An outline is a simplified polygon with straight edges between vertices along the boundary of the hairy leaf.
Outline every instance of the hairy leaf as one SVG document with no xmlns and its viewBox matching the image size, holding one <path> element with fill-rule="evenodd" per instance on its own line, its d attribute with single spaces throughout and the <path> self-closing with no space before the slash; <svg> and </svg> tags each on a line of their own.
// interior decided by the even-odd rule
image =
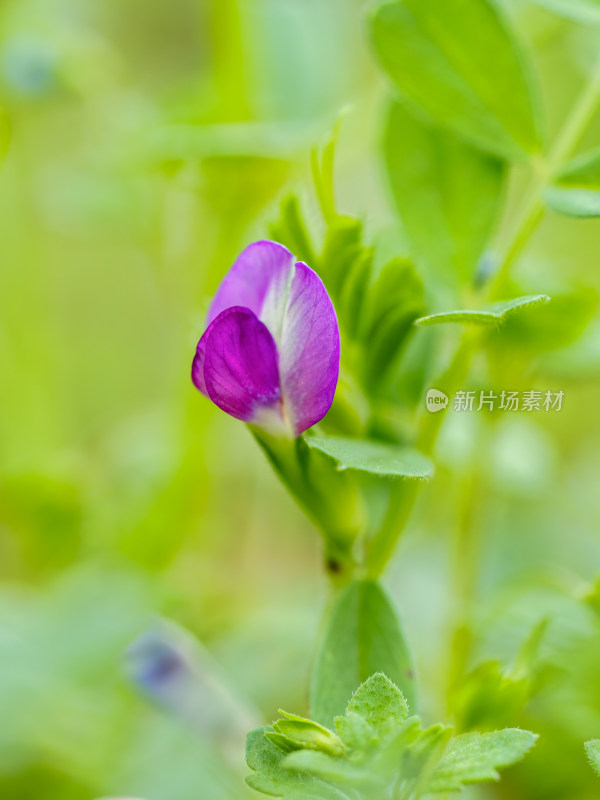
<svg viewBox="0 0 600 800">
<path fill-rule="evenodd" d="M 395 726 L 399 726 L 408 716 L 408 704 L 401 692 L 389 678 L 384 673 L 376 673 L 365 681 L 354 693 L 348 704 L 346 713 L 360 715 L 375 731 L 380 736 L 386 736 Z"/>
<path fill-rule="evenodd" d="M 420 325 L 431 325 L 445 323 L 461 323 L 485 326 L 497 326 L 504 323 L 509 315 L 536 305 L 549 302 L 550 297 L 543 295 L 530 295 L 491 305 L 488 309 L 474 310 L 458 310 L 438 313 L 423 317 L 417 320 L 415 324 Z"/>
<path fill-rule="evenodd" d="M 365 718 L 359 714 L 348 710 L 344 716 L 339 716 L 335 718 L 335 726 L 338 734 L 346 747 L 350 749 L 368 750 L 376 743 L 378 738 L 377 734 L 371 725 L 367 722 Z"/>
<path fill-rule="evenodd" d="M 467 784 L 498 779 L 498 769 L 520 760 L 535 742 L 536 736 L 526 731 L 512 729 L 482 734 L 478 733 L 464 734 L 454 738 L 452 728 L 439 724 L 423 729 L 419 717 L 406 718 L 407 705 L 399 689 L 384 674 L 374 674 L 354 693 L 345 715 L 336 719 L 336 727 L 344 737 L 345 747 L 337 753 L 314 749 L 312 742 L 305 746 L 264 729 L 252 733 L 248 738 L 248 764 L 256 772 L 248 780 L 249 784 L 263 793 L 277 794 L 287 798 L 345 798 L 349 800 L 390 797 L 415 798 L 461 790 Z M 289 721 L 297 721 L 321 732 L 323 727 L 309 720 L 288 715 Z"/>
<path fill-rule="evenodd" d="M 434 771 L 427 789 L 430 793 L 446 793 L 460 790 L 464 784 L 499 780 L 498 768 L 510 766 L 523 758 L 535 743 L 537 736 L 527 731 L 516 729 L 507 729 L 490 733 L 469 733 L 456 737 L 451 743 L 446 753 L 438 766 Z"/>
<path fill-rule="evenodd" d="M 282 797 L 288 788 L 300 788 L 314 783 L 314 778 L 283 768 L 282 761 L 288 751 L 280 747 L 271 739 L 264 735 L 271 729 L 267 728 L 260 728 L 248 733 L 246 745 L 246 761 L 249 767 L 253 770 L 253 774 L 247 777 L 246 781 L 252 788 L 265 794 Z"/>
<path fill-rule="evenodd" d="M 600 776 L 600 740 L 591 740 L 585 743 L 585 750 L 590 764 L 596 773 Z"/>
<path fill-rule="evenodd" d="M 441 724 L 436 724 L 420 732 L 418 736 L 407 747 L 402 760 L 402 776 L 413 788 L 412 796 L 419 796 L 425 792 L 435 769 L 447 748 L 452 736 L 452 728 Z"/>
<path fill-rule="evenodd" d="M 540 302 L 528 308 L 526 313 L 515 313 L 508 315 L 502 327 L 502 336 L 498 338 L 498 346 L 512 346 L 520 352 L 543 351 L 565 346 L 576 340 L 585 329 L 598 306 L 598 297 L 595 290 L 585 287 L 581 287 L 566 293 L 552 292 L 552 302 Z"/>
</svg>

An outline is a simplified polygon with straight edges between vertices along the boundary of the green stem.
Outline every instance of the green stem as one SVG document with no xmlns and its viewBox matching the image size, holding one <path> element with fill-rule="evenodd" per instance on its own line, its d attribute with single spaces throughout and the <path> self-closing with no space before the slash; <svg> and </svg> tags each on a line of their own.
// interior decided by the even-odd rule
<svg viewBox="0 0 600 800">
<path fill-rule="evenodd" d="M 503 294 L 510 271 L 513 265 L 522 252 L 527 242 L 543 216 L 544 209 L 542 192 L 546 182 L 538 179 L 526 197 L 518 222 L 498 268 L 488 288 L 486 294 L 489 299 L 496 299 Z"/>
<path fill-rule="evenodd" d="M 452 360 L 437 380 L 435 387 L 443 392 L 450 398 L 464 383 L 467 378 L 473 355 L 477 348 L 481 338 L 481 330 L 475 326 L 466 326 L 463 332 Z M 426 410 L 422 410 L 416 445 L 421 451 L 428 455 L 432 453 L 445 416 L 443 412 L 432 413 Z"/>
<path fill-rule="evenodd" d="M 368 575 L 375 579 L 381 575 L 393 553 L 400 535 L 404 528 L 418 496 L 420 485 L 417 481 L 405 481 L 392 488 L 386 514 L 378 534 L 367 544 L 365 563 Z"/>
<path fill-rule="evenodd" d="M 549 179 L 573 153 L 579 144 L 597 109 L 600 99 L 600 59 L 590 79 L 575 104 L 564 126 L 557 137 L 546 161 L 542 166 L 525 199 L 515 228 L 500 262 L 500 265 L 488 288 L 487 295 L 491 300 L 501 295 L 511 268 L 521 253 L 544 213 L 543 194 Z"/>
<path fill-rule="evenodd" d="M 600 59 L 594 69 L 590 79 L 574 106 L 570 115 L 555 142 L 549 156 L 548 162 L 552 172 L 559 168 L 564 161 L 571 156 L 583 137 L 597 110 L 600 99 Z"/>
<path fill-rule="evenodd" d="M 378 535 L 374 537 L 367 547 L 366 564 L 369 575 L 376 578 L 381 574 L 393 554 L 399 537 L 403 530 L 420 491 L 421 484 L 415 481 L 406 481 L 393 487 L 387 511 Z M 479 331 L 475 328 L 466 328 L 451 362 L 437 381 L 435 387 L 450 397 L 454 394 L 466 378 L 472 355 L 479 340 Z M 432 453 L 436 441 L 443 421 L 444 412 L 433 413 L 423 410 L 416 444 L 422 452 L 428 455 Z"/>
<path fill-rule="evenodd" d="M 476 592 L 480 549 L 480 527 L 475 519 L 473 498 L 477 496 L 477 474 L 472 474 L 463 481 L 459 514 L 454 537 L 451 572 L 455 602 L 453 632 L 451 644 L 451 663 L 448 685 L 448 698 L 452 698 L 456 684 L 464 676 L 471 648 L 472 635 L 468 620 L 469 610 L 473 604 Z M 522 251 L 544 213 L 543 194 L 547 180 L 576 149 L 600 102 L 600 61 L 567 120 L 549 155 L 546 167 L 534 183 L 525 201 L 519 222 L 504 255 L 501 265 L 488 290 L 488 297 L 494 297 L 501 293 L 513 264 Z"/>
<path fill-rule="evenodd" d="M 452 634 L 450 648 L 450 668 L 448 678 L 448 700 L 452 699 L 457 683 L 465 673 L 466 667 L 471 650 L 472 635 L 468 617 L 476 593 L 481 540 L 478 534 L 480 529 L 477 523 L 474 498 L 477 497 L 478 487 L 477 474 L 473 472 L 461 480 L 458 516 L 453 543 L 451 568 L 452 594 L 454 602 Z"/>
</svg>

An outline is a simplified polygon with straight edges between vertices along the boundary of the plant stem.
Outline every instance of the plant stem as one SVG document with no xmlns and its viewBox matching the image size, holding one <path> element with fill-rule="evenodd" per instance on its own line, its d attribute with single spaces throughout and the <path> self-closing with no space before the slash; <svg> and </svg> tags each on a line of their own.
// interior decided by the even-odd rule
<svg viewBox="0 0 600 800">
<path fill-rule="evenodd" d="M 448 678 L 448 701 L 452 698 L 454 689 L 464 674 L 471 649 L 472 633 L 468 620 L 469 614 L 476 592 L 481 541 L 474 499 L 478 496 L 478 483 L 476 469 L 461 479 L 459 490 L 459 502 L 458 517 L 453 540 L 451 569 L 452 593 L 454 599 L 453 620 L 453 629 L 450 647 L 450 666 Z"/>
<path fill-rule="evenodd" d="M 452 696 L 456 682 L 462 679 L 470 652 L 472 635 L 467 619 L 476 591 L 480 544 L 479 525 L 474 517 L 473 498 L 477 496 L 477 475 L 473 473 L 462 481 L 460 510 L 454 538 L 451 570 L 455 602 L 453 634 L 451 645 L 451 664 L 448 686 L 448 698 Z M 524 248 L 544 212 L 543 195 L 548 176 L 554 174 L 577 147 L 600 102 L 600 61 L 575 105 L 573 111 L 556 140 L 549 155 L 545 169 L 537 176 L 526 198 L 520 218 L 503 258 L 500 267 L 488 289 L 487 296 L 493 298 L 501 293 L 512 266 Z"/>
<path fill-rule="evenodd" d="M 558 135 L 545 163 L 539 171 L 526 197 L 515 229 L 500 261 L 500 265 L 488 288 L 487 297 L 491 299 L 498 298 L 505 286 L 507 277 L 515 261 L 521 253 L 544 213 L 543 195 L 548 180 L 574 152 L 580 142 L 596 111 L 600 100 L 600 59 L 590 78 L 576 102 L 562 129 Z"/>
<path fill-rule="evenodd" d="M 571 156 L 579 144 L 594 116 L 600 102 L 600 59 L 599 59 L 588 82 L 573 108 L 563 128 L 557 137 L 549 156 L 548 162 L 552 173 L 561 167 L 561 163 Z"/>
<path fill-rule="evenodd" d="M 380 575 L 393 554 L 398 538 L 406 523 L 419 493 L 421 484 L 415 481 L 405 481 L 392 487 L 388 509 L 378 535 L 367 546 L 366 566 L 370 576 L 375 577 Z M 436 383 L 436 387 L 449 397 L 455 392 L 467 375 L 472 353 L 479 339 L 477 329 L 467 328 L 449 365 Z M 422 452 L 428 455 L 432 452 L 443 421 L 444 412 L 433 413 L 425 411 L 421 419 L 417 441 L 417 445 Z"/>
</svg>

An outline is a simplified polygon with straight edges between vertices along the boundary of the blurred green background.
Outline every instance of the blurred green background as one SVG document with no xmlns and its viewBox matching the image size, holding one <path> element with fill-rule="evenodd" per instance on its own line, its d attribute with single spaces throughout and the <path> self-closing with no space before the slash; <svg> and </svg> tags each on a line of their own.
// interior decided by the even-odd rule
<svg viewBox="0 0 600 800">
<path fill-rule="evenodd" d="M 266 234 L 283 195 L 294 188 L 317 219 L 310 188 L 310 149 L 327 135 L 340 110 L 350 103 L 339 144 L 338 191 L 341 210 L 363 217 L 372 235 L 402 249 L 402 226 L 394 216 L 379 158 L 380 124 L 388 89 L 368 50 L 363 28 L 364 2 L 341 0 L 4 0 L 0 8 L 0 101 L 12 120 L 12 143 L 0 176 L 0 797 L 4 800 L 82 800 L 115 794 L 169 800 L 244 798 L 242 748 L 228 759 L 210 741 L 156 706 L 132 685 L 123 666 L 123 652 L 161 614 L 193 632 L 211 652 L 221 676 L 268 721 L 279 707 L 306 711 L 306 679 L 327 591 L 317 535 L 279 485 L 243 425 L 219 412 L 193 389 L 188 373 L 211 294 L 241 248 Z M 415 654 L 426 713 L 431 720 L 448 718 L 446 691 L 450 634 L 458 589 L 451 583 L 452 531 L 467 516 L 483 531 L 477 583 L 472 588 L 473 664 L 491 658 L 508 665 L 536 622 L 550 620 L 539 657 L 540 687 L 510 722 L 544 734 L 535 754 L 499 786 L 472 795 L 509 798 L 594 798 L 600 789 L 584 760 L 582 740 L 600 737 L 600 619 L 588 597 L 600 568 L 598 447 L 600 443 L 600 332 L 593 299 L 600 288 L 598 222 L 576 223 L 548 214 L 518 267 L 519 280 L 530 289 L 565 296 L 562 323 L 549 319 L 549 331 L 566 326 L 549 348 L 521 348 L 522 330 L 499 343 L 493 365 L 478 363 L 473 387 L 550 388 L 566 392 L 563 412 L 502 418 L 479 414 L 450 417 L 440 442 L 438 476 L 423 495 L 387 580 Z M 561 123 L 599 48 L 599 32 L 561 20 L 522 1 L 506 5 L 539 64 L 550 132 Z M 521 187 L 517 173 L 509 191 L 509 216 Z M 599 141 L 600 124 L 594 124 L 588 144 Z"/>
</svg>

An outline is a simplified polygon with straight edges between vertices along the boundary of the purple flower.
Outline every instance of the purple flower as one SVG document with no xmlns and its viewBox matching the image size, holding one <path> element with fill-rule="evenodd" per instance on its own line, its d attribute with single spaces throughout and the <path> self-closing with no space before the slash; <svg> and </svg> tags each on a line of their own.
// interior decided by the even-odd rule
<svg viewBox="0 0 600 800">
<path fill-rule="evenodd" d="M 282 245 L 271 241 L 259 241 L 247 247 L 238 258 L 222 282 L 209 309 L 206 330 L 199 342 L 192 367 L 192 378 L 197 388 L 223 410 L 237 418 L 274 432 L 296 436 L 320 420 L 331 406 L 339 374 L 340 346 L 339 329 L 334 308 L 321 279 L 304 262 L 296 262 L 292 254 Z"/>
</svg>

